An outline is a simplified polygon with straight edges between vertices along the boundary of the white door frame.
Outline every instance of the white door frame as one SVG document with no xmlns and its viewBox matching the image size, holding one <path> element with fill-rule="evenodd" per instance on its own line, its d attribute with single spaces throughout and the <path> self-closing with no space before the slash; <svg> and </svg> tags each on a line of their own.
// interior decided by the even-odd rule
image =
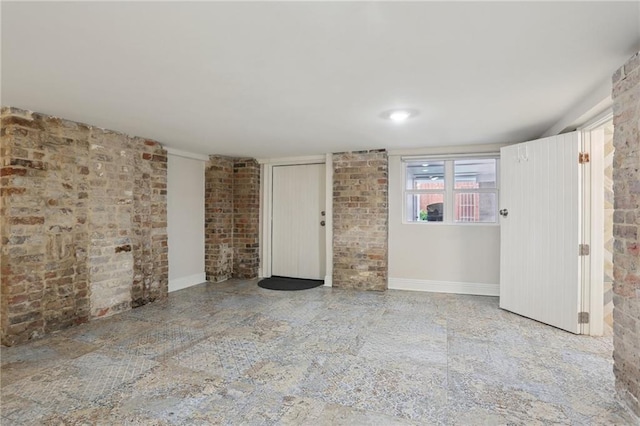
<svg viewBox="0 0 640 426">
<path fill-rule="evenodd" d="M 257 159 L 261 166 L 261 192 L 260 215 L 261 219 L 260 230 L 260 276 L 264 278 L 271 276 L 272 253 L 271 248 L 272 237 L 271 233 L 272 211 L 273 167 L 286 165 L 325 164 L 325 201 L 326 205 L 325 210 L 326 214 L 325 219 L 326 223 L 325 230 L 326 245 L 325 258 L 325 269 L 324 286 L 332 287 L 333 257 L 332 203 L 333 195 L 333 177 L 332 154 L 325 155 L 266 159 Z"/>
<path fill-rule="evenodd" d="M 584 150 L 590 154 L 590 160 L 585 171 L 585 175 L 584 214 L 583 241 L 590 245 L 590 253 L 583 265 L 583 310 L 589 312 L 590 320 L 588 324 L 584 324 L 583 333 L 595 336 L 603 335 L 604 328 L 604 220 L 604 133 L 601 127 L 613 118 L 612 110 L 608 110 L 577 129 L 583 132 Z"/>
</svg>

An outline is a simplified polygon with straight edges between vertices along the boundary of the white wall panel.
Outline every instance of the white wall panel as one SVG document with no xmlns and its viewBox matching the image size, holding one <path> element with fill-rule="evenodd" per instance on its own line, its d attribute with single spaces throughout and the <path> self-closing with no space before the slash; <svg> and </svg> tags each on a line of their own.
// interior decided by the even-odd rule
<svg viewBox="0 0 640 426">
<path fill-rule="evenodd" d="M 205 162 L 200 160 L 169 154 L 168 159 L 167 182 L 167 201 L 169 276 L 169 291 L 174 291 L 200 283 L 205 281 L 204 264 L 204 172 Z"/>
</svg>

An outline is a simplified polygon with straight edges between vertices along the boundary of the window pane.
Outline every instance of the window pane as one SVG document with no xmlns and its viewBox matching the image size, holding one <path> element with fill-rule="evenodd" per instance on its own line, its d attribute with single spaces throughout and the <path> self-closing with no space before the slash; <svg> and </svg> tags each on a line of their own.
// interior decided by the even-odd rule
<svg viewBox="0 0 640 426">
<path fill-rule="evenodd" d="M 455 189 L 497 188 L 496 180 L 496 159 L 466 159 L 454 161 L 455 185 Z"/>
<path fill-rule="evenodd" d="M 407 221 L 426 222 L 443 222 L 443 213 L 444 193 L 431 193 L 429 194 L 407 194 L 406 217 Z"/>
<path fill-rule="evenodd" d="M 454 221 L 459 222 L 477 222 L 481 223 L 492 222 L 496 222 L 496 193 L 483 193 L 474 192 L 470 193 L 455 193 Z"/>
<path fill-rule="evenodd" d="M 423 161 L 415 162 L 407 162 L 407 176 L 406 189 L 444 190 L 444 161 Z"/>
</svg>

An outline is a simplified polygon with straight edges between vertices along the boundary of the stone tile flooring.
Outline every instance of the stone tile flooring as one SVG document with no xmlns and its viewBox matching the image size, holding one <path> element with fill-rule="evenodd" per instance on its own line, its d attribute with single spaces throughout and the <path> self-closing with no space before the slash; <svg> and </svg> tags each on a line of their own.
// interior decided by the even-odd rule
<svg viewBox="0 0 640 426">
<path fill-rule="evenodd" d="M 517 424 L 625 425 L 634 423 L 615 398 L 610 339 L 576 336 L 498 309 L 498 298 L 394 291 L 382 293 L 349 291 L 322 287 L 298 292 L 279 292 L 258 288 L 255 281 L 234 280 L 218 284 L 203 284 L 171 294 L 167 302 L 148 305 L 117 316 L 87 324 L 24 345 L 1 349 L 1 425 L 48 424 L 269 424 L 298 425 L 370 424 L 381 425 L 428 424 L 459 425 Z"/>
</svg>

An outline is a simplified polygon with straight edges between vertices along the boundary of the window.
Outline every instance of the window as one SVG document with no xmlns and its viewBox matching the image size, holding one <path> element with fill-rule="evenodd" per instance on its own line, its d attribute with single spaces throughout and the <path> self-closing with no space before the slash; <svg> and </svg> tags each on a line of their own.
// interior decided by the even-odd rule
<svg viewBox="0 0 640 426">
<path fill-rule="evenodd" d="M 482 223 L 497 223 L 498 189 L 497 178 L 498 161 L 497 156 L 479 157 L 404 159 L 406 187 L 404 191 L 405 207 L 405 217 L 408 222 Z"/>
</svg>

